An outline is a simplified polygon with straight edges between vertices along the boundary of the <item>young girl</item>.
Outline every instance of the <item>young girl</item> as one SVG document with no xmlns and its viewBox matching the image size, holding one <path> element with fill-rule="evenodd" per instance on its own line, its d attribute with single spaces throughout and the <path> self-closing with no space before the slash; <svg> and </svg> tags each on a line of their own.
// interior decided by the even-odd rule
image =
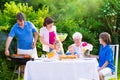
<svg viewBox="0 0 120 80">
<path fill-rule="evenodd" d="M 53 52 L 56 54 L 60 55 L 64 54 L 64 50 L 63 49 L 62 44 L 59 40 L 55 40 L 54 44 L 54 48 Z"/>
<path fill-rule="evenodd" d="M 98 59 L 99 57 L 99 69 L 98 69 L 100 80 L 104 80 L 104 77 L 110 75 L 108 76 L 112 75 L 113 71 L 114 73 L 114 65 L 113 56 L 113 52 L 111 48 L 110 47 L 111 40 L 110 36 L 111 35 L 106 32 L 104 32 L 100 34 L 99 37 L 99 41 L 101 45 L 100 48 L 99 55 Z"/>
</svg>

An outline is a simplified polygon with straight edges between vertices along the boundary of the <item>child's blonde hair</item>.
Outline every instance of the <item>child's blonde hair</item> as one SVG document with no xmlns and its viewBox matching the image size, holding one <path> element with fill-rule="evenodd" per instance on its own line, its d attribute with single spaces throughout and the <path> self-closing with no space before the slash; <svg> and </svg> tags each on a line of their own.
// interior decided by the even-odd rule
<svg viewBox="0 0 120 80">
<path fill-rule="evenodd" d="M 57 45 L 55 44 L 60 43 L 60 41 L 59 40 L 55 40 L 54 45 Z"/>
<path fill-rule="evenodd" d="M 56 44 L 60 44 L 61 47 L 61 42 L 59 40 L 55 40 L 54 44 L 54 48 L 56 48 Z"/>
<path fill-rule="evenodd" d="M 54 45 L 54 49 L 56 49 L 56 44 L 60 44 L 60 49 L 61 47 L 62 54 L 64 54 L 64 50 L 62 46 L 63 46 L 61 42 L 59 40 L 55 40 Z"/>
</svg>

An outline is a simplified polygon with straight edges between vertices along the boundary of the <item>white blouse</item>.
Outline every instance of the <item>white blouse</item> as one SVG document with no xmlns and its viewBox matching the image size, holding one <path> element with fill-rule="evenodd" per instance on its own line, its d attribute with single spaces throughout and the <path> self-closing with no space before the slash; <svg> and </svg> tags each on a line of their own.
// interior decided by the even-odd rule
<svg viewBox="0 0 120 80">
<path fill-rule="evenodd" d="M 82 43 L 78 46 L 77 46 L 74 44 L 72 44 L 73 48 L 75 51 L 76 52 L 78 53 L 80 57 L 84 57 L 82 56 L 84 55 L 82 51 L 82 47 L 81 47 L 83 42 L 80 42 Z"/>
<path fill-rule="evenodd" d="M 43 26 L 40 30 L 40 36 L 43 36 L 44 37 L 44 41 L 48 43 L 49 45 L 49 32 L 46 27 Z M 43 51 L 49 52 L 49 46 L 47 45 L 42 44 L 42 47 Z M 55 31 L 56 36 L 57 35 L 56 30 L 56 26 L 54 26 L 52 27 L 53 31 Z"/>
</svg>

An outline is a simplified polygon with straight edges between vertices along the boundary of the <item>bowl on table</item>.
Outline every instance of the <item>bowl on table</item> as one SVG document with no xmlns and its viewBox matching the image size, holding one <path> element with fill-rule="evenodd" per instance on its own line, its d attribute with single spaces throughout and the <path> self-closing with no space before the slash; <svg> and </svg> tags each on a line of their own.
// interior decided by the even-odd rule
<svg viewBox="0 0 120 80">
<path fill-rule="evenodd" d="M 55 55 L 55 53 L 54 52 L 50 52 L 46 54 L 46 57 L 49 59 L 54 57 Z"/>
<path fill-rule="evenodd" d="M 68 34 L 66 33 L 57 33 L 57 35 L 60 41 L 62 42 L 67 38 Z"/>
</svg>

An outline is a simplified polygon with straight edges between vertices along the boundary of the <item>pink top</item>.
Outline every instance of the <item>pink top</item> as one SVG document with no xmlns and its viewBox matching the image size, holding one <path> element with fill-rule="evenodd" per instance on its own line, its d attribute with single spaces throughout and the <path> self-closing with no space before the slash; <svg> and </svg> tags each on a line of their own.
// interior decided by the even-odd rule
<svg viewBox="0 0 120 80">
<path fill-rule="evenodd" d="M 49 33 L 49 42 L 50 44 L 54 44 L 55 39 L 56 41 L 56 36 L 54 31 L 50 32 Z"/>
</svg>

